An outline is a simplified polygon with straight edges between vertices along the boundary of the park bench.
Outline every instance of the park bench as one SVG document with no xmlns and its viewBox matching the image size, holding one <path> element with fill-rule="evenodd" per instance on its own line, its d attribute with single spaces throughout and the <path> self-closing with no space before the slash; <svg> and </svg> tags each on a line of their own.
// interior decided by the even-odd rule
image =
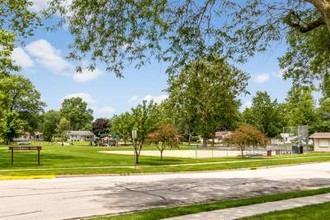
<svg viewBox="0 0 330 220">
<path fill-rule="evenodd" d="M 29 151 L 36 150 L 38 151 L 37 156 L 37 164 L 40 165 L 40 150 L 43 148 L 40 146 L 11 146 L 10 145 L 9 150 L 11 150 L 11 165 L 13 165 L 14 159 L 14 151 Z"/>
</svg>

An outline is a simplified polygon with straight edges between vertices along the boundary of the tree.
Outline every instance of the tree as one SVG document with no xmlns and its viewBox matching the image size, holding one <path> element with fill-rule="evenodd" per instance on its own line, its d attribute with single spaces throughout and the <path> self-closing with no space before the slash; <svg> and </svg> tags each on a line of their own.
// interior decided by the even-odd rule
<svg viewBox="0 0 330 220">
<path fill-rule="evenodd" d="M 21 0 L 15 0 L 11 1 L 5 0 L 7 1 L 1 1 L 0 8 L 0 47 L 0 77 L 5 76 L 13 72 L 17 72 L 20 68 L 14 64 L 11 58 L 11 55 L 15 47 L 15 44 L 17 40 L 22 42 L 28 37 L 32 35 L 35 28 L 41 24 L 41 21 L 37 14 L 31 11 L 29 8 L 33 3 L 31 1 Z"/>
<path fill-rule="evenodd" d="M 62 143 L 66 140 L 68 131 L 70 130 L 71 124 L 70 126 L 70 121 L 65 118 L 61 118 L 58 125 L 57 126 L 56 130 L 58 135 L 60 136 L 62 144 L 63 147 L 64 144 Z"/>
<path fill-rule="evenodd" d="M 240 94 L 246 92 L 247 81 L 249 77 L 243 72 L 219 59 L 209 61 L 205 60 L 200 60 L 185 67 L 183 71 L 177 76 L 172 77 L 169 81 L 169 100 L 171 100 L 172 106 L 178 113 L 178 118 L 192 130 L 203 137 L 203 146 L 206 147 L 208 138 L 213 137 L 214 133 L 217 129 L 224 129 L 229 130 L 235 127 L 238 120 L 238 110 L 240 103 L 237 97 Z"/>
<path fill-rule="evenodd" d="M 0 136 L 4 141 L 4 142 L 7 146 L 11 140 L 12 141 L 14 137 L 17 137 L 20 131 L 24 128 L 25 124 L 25 123 L 23 120 L 19 119 L 19 115 L 17 112 L 3 111 L 0 120 Z"/>
<path fill-rule="evenodd" d="M 84 130 L 87 128 L 89 128 L 92 123 L 93 117 L 93 110 L 88 108 L 86 102 L 81 99 L 83 98 L 78 97 L 74 97 L 72 98 L 66 99 L 62 102 L 62 106 L 60 110 L 61 116 L 69 120 L 71 127 L 72 130 Z"/>
<path fill-rule="evenodd" d="M 329 132 L 330 130 L 330 99 L 325 97 L 324 97 L 320 100 L 320 104 L 319 108 L 316 109 L 316 122 L 315 131 L 320 132 Z"/>
<path fill-rule="evenodd" d="M 231 135 L 226 141 L 232 144 L 240 146 L 239 147 L 241 152 L 241 156 L 243 159 L 244 154 L 244 150 L 248 147 L 249 147 L 265 146 L 267 143 L 267 139 L 265 135 L 260 131 L 258 129 L 251 125 L 245 124 L 247 125 L 240 125 Z"/>
<path fill-rule="evenodd" d="M 290 91 L 289 90 L 288 95 L 286 99 L 287 102 L 285 107 L 286 117 L 289 126 L 308 125 L 310 130 L 313 132 L 315 128 L 316 117 L 315 110 L 315 102 L 313 98 L 312 93 L 313 89 L 309 88 L 299 87 L 292 87 Z"/>
<path fill-rule="evenodd" d="M 281 133 L 283 126 L 284 128 L 284 123 L 277 100 L 272 101 L 270 97 L 267 92 L 257 92 L 255 96 L 252 101 L 252 105 L 250 108 L 246 108 L 243 113 L 243 119 L 244 123 L 253 125 L 261 131 L 268 137 L 274 137 Z"/>
<path fill-rule="evenodd" d="M 136 62 L 138 67 L 147 63 L 154 57 L 160 61 L 171 62 L 168 72 L 174 72 L 189 63 L 209 54 L 228 57 L 240 61 L 244 61 L 257 52 L 263 52 L 273 44 L 286 38 L 289 46 L 288 52 L 281 61 L 282 67 L 288 67 L 285 71 L 287 77 L 293 77 L 304 80 L 308 70 L 312 71 L 308 76 L 317 75 L 321 76 L 328 71 L 329 62 L 330 14 L 330 0 L 306 0 L 298 1 L 286 0 L 250 0 L 246 1 L 226 0 L 208 0 L 203 2 L 188 0 L 173 2 L 164 0 L 154 1 L 149 0 L 133 1 L 128 0 L 118 1 L 86 1 L 74 0 L 69 5 L 66 0 L 52 0 L 49 15 L 60 14 L 68 26 L 75 39 L 71 46 L 72 51 L 69 55 L 72 59 L 80 60 L 86 57 L 90 57 L 92 61 L 90 68 L 93 69 L 99 60 L 106 64 L 109 71 L 114 71 L 118 76 L 122 76 L 122 71 L 126 63 Z M 290 58 L 288 62 L 284 62 L 286 58 Z"/>
<path fill-rule="evenodd" d="M 113 116 L 111 119 L 111 133 L 115 134 L 121 139 L 123 139 L 125 146 L 127 142 L 127 141 L 131 139 L 131 134 L 134 124 L 132 117 L 133 116 L 129 113 L 127 112 L 122 114 Z"/>
<path fill-rule="evenodd" d="M 152 101 L 151 100 L 148 104 L 144 99 L 143 103 L 134 108 L 132 108 L 132 113 L 133 128 L 137 130 L 137 134 L 136 143 L 134 144 L 135 160 L 136 164 L 140 163 L 139 162 L 139 157 L 144 144 L 145 144 L 146 139 L 148 134 L 158 127 L 158 125 L 162 122 L 160 117 L 158 105 Z"/>
<path fill-rule="evenodd" d="M 41 129 L 45 141 L 52 141 L 54 136 L 56 133 L 56 128 L 60 121 L 61 117 L 60 112 L 55 110 L 49 110 L 43 114 L 43 117 Z"/>
<path fill-rule="evenodd" d="M 109 120 L 104 118 L 97 118 L 92 124 L 92 130 L 95 135 L 96 136 L 100 138 L 103 137 L 108 136 L 110 128 Z"/>
<path fill-rule="evenodd" d="M 20 131 L 24 130 L 29 131 L 33 131 L 36 125 L 35 121 L 42 111 L 45 104 L 41 99 L 40 94 L 34 87 L 30 80 L 18 75 L 8 75 L 10 76 L 0 78 L 0 118 L 2 122 L 2 126 L 5 132 L 3 133 L 6 144 L 19 134 Z"/>
<path fill-rule="evenodd" d="M 165 123 L 160 125 L 157 129 L 152 132 L 148 134 L 148 138 L 147 138 L 149 142 L 155 144 L 155 145 L 160 152 L 160 155 L 162 161 L 163 159 L 163 153 L 165 149 L 170 148 L 176 147 L 178 143 L 178 134 L 176 128 L 173 124 L 167 123 Z"/>
</svg>

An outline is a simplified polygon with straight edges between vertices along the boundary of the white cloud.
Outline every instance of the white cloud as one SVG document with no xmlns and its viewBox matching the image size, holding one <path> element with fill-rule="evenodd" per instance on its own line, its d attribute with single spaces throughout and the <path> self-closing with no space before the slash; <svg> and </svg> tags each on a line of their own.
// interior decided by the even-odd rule
<svg viewBox="0 0 330 220">
<path fill-rule="evenodd" d="M 244 109 L 252 107 L 252 101 L 248 100 L 249 101 L 245 101 L 242 106 L 243 111 Z"/>
<path fill-rule="evenodd" d="M 103 74 L 103 72 L 98 69 L 96 69 L 93 71 L 91 71 L 87 69 L 83 69 L 82 72 L 78 72 L 73 75 L 73 79 L 77 82 L 79 83 L 83 83 L 88 81 L 93 80 L 97 78 Z"/>
<path fill-rule="evenodd" d="M 40 64 L 45 68 L 55 74 L 62 75 L 68 75 L 68 74 L 73 72 L 74 70 L 73 66 L 69 63 L 63 58 L 61 56 L 60 51 L 56 50 L 47 40 L 42 39 L 33 42 L 27 45 L 26 49 L 30 56 L 31 55 L 34 59 L 35 57 L 36 62 Z"/>
<path fill-rule="evenodd" d="M 106 107 L 94 107 L 93 110 L 94 108 L 94 113 L 99 114 L 111 114 L 115 112 L 115 109 L 114 108 L 109 106 L 104 106 Z"/>
<path fill-rule="evenodd" d="M 258 75 L 254 78 L 253 82 L 254 81 L 256 83 L 261 84 L 267 82 L 270 78 L 270 74 L 266 73 L 262 73 Z"/>
<path fill-rule="evenodd" d="M 66 95 L 66 96 L 62 98 L 62 102 L 65 99 L 73 98 L 74 97 L 78 97 L 82 98 L 85 102 L 89 104 L 94 103 L 95 103 L 95 101 L 93 97 L 91 97 L 93 96 L 87 93 L 74 93 L 72 94 Z"/>
<path fill-rule="evenodd" d="M 42 10 L 47 8 L 48 4 L 51 1 L 47 0 L 32 0 L 33 4 L 30 8 L 30 10 L 34 12 L 38 12 L 42 11 Z"/>
<path fill-rule="evenodd" d="M 28 54 L 21 48 L 19 47 L 20 48 L 15 48 L 12 53 L 11 57 L 15 62 L 15 64 L 22 67 L 23 68 L 30 68 L 34 66 L 34 64 L 32 60 Z"/>
<path fill-rule="evenodd" d="M 152 100 L 156 103 L 159 104 L 163 101 L 168 98 L 168 95 L 163 94 L 158 96 L 147 95 L 143 97 L 136 96 L 132 96 L 128 101 L 128 103 L 132 104 L 133 105 L 137 104 L 142 103 L 143 100 L 149 101 L 148 102 Z"/>
<path fill-rule="evenodd" d="M 168 95 L 162 94 L 164 95 L 157 96 L 147 95 L 142 98 L 141 99 L 141 100 L 145 100 L 149 101 L 153 100 L 155 103 L 159 104 L 163 101 L 168 98 Z"/>
<path fill-rule="evenodd" d="M 275 76 L 279 78 L 282 78 L 283 80 L 283 76 L 286 70 L 287 69 L 279 69 L 278 71 L 274 73 Z"/>
<path fill-rule="evenodd" d="M 138 102 L 139 96 L 132 96 L 128 101 L 128 103 L 134 103 Z"/>
</svg>

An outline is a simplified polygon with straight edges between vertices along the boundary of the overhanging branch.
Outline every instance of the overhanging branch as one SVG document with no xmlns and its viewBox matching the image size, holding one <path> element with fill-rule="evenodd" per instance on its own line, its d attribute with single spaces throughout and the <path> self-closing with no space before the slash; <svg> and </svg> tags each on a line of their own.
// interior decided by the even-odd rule
<svg viewBox="0 0 330 220">
<path fill-rule="evenodd" d="M 284 18 L 284 23 L 285 23 L 291 27 L 297 29 L 302 33 L 306 33 L 320 26 L 325 25 L 325 21 L 324 21 L 323 17 L 320 16 L 319 18 L 313 21 L 303 24 L 300 23 L 294 20 L 300 20 L 300 18 L 295 12 L 291 11 L 290 11 L 288 15 Z"/>
</svg>

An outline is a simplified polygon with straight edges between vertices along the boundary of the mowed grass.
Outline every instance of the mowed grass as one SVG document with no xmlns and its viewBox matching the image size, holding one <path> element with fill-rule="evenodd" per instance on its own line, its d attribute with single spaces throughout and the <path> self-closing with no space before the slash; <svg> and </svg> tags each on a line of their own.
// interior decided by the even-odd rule
<svg viewBox="0 0 330 220">
<path fill-rule="evenodd" d="M 121 214 L 117 215 L 108 215 L 92 217 L 89 219 L 94 220 L 142 220 L 146 219 L 151 220 L 155 220 L 174 217 L 191 214 L 210 211 L 230 208 L 270 202 L 285 200 L 295 198 L 310 196 L 328 193 L 330 192 L 330 188 L 325 188 L 321 189 L 311 190 L 298 191 L 283 193 L 271 195 L 266 195 L 242 199 L 211 202 L 212 203 L 198 204 L 166 208 L 156 208 L 143 211 L 139 211 L 134 213 Z M 278 213 L 276 212 L 269 214 L 247 218 L 245 219 L 275 219 L 271 217 L 278 215 L 282 218 L 274 218 L 277 219 L 287 219 L 286 216 L 294 216 L 295 209 L 283 213 L 281 212 Z M 327 207 L 325 203 L 319 206 L 327 210 L 320 211 L 320 215 L 312 215 L 315 213 L 306 213 L 306 216 L 312 217 L 315 216 L 323 216 L 323 218 L 302 218 L 305 219 L 329 219 L 329 206 Z M 312 212 L 319 211 L 319 207 L 317 206 Z M 301 219 L 300 217 L 305 215 L 295 215 L 300 218 L 290 218 L 293 219 Z M 300 209 L 306 209 L 305 208 L 300 208 L 296 211 L 300 211 Z M 310 207 L 306 207 L 307 211 Z M 326 212 L 328 215 L 326 216 Z"/>
<path fill-rule="evenodd" d="M 199 159 L 166 157 L 161 162 L 159 157 L 145 156 L 141 156 L 139 165 L 135 168 L 134 163 L 134 156 L 130 155 L 122 155 L 107 153 L 100 153 L 100 151 L 111 151 L 124 149 L 121 147 L 112 147 L 112 148 L 81 145 L 64 146 L 46 143 L 33 143 L 33 145 L 40 145 L 43 147 L 41 153 L 41 165 L 37 167 L 37 151 L 14 151 L 14 165 L 10 166 L 10 152 L 7 146 L 0 146 L 0 175 L 53 175 L 98 174 L 116 174 L 127 175 L 131 173 L 162 172 L 198 171 L 209 170 L 233 169 L 244 168 L 251 168 L 278 165 L 293 164 L 330 161 L 330 153 L 308 153 L 301 155 L 286 155 L 269 157 L 251 158 L 227 157 L 219 158 L 211 158 Z M 150 146 L 145 148 L 149 150 L 154 148 Z M 124 148 L 129 150 L 129 146 Z"/>
<path fill-rule="evenodd" d="M 330 218 L 330 202 L 326 202 L 328 203 L 324 203 L 316 205 L 311 205 L 298 208 L 291 209 L 283 211 L 278 211 L 260 215 L 250 217 L 242 218 L 242 220 L 270 220 L 268 219 L 275 220 L 283 220 L 281 219 L 290 220 L 294 220 L 292 219 L 299 220 L 329 220 Z"/>
</svg>

